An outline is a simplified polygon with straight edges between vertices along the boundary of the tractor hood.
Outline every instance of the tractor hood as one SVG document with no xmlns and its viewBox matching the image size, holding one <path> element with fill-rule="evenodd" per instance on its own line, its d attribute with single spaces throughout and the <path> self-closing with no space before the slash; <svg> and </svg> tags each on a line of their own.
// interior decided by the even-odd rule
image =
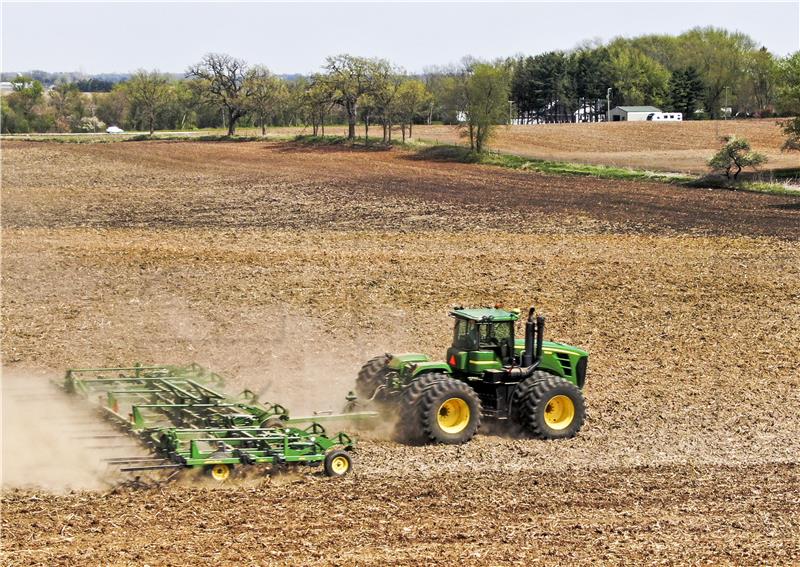
<svg viewBox="0 0 800 567">
<path fill-rule="evenodd" d="M 390 355 L 390 358 L 387 364 L 387 367 L 394 370 L 398 370 L 410 364 L 429 361 L 430 359 L 427 355 L 419 353 L 403 353 L 401 354 L 396 354 Z"/>
<path fill-rule="evenodd" d="M 561 352 L 567 354 L 575 355 L 579 357 L 584 357 L 588 356 L 588 352 L 584 350 L 574 346 L 556 342 L 544 340 L 542 344 L 542 349 L 544 354 L 551 354 L 555 352 Z M 515 350 L 520 350 L 524 349 L 524 339 L 515 339 Z"/>
</svg>

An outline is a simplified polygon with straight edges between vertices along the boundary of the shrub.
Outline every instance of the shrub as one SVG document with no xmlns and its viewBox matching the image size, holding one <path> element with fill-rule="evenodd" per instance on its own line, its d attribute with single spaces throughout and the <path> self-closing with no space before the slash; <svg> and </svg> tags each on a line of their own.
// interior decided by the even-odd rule
<svg viewBox="0 0 800 567">
<path fill-rule="evenodd" d="M 727 179 L 731 179 L 731 173 L 734 169 L 733 178 L 737 179 L 740 172 L 746 167 L 755 167 L 766 162 L 767 158 L 762 154 L 752 151 L 748 140 L 738 138 L 732 136 L 723 138 L 726 143 L 709 161 L 708 164 L 714 171 L 719 171 L 724 172 Z"/>
<path fill-rule="evenodd" d="M 787 151 L 800 151 L 800 115 L 782 124 L 783 131 L 787 138 L 782 147 L 782 150 Z"/>
</svg>

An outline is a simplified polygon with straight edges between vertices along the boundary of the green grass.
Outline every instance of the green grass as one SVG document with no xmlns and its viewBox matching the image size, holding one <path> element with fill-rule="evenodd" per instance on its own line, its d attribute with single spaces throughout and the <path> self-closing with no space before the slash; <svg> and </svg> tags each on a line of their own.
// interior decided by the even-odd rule
<svg viewBox="0 0 800 567">
<path fill-rule="evenodd" d="M 429 159 L 435 161 L 450 161 L 464 163 L 473 163 L 559 175 L 587 176 L 606 179 L 647 180 L 674 183 L 693 180 L 693 176 L 681 174 L 673 174 L 598 165 L 555 161 L 537 160 L 511 154 L 492 152 L 477 153 L 460 146 L 438 145 L 424 148 L 418 151 L 419 159 Z"/>
</svg>

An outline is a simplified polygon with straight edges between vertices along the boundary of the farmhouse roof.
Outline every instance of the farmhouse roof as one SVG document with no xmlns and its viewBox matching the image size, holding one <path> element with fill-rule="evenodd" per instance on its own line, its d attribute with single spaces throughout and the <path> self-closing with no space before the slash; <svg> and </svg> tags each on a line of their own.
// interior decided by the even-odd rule
<svg viewBox="0 0 800 567">
<path fill-rule="evenodd" d="M 616 107 L 626 112 L 661 112 L 660 109 L 653 106 L 620 106 Z"/>
</svg>

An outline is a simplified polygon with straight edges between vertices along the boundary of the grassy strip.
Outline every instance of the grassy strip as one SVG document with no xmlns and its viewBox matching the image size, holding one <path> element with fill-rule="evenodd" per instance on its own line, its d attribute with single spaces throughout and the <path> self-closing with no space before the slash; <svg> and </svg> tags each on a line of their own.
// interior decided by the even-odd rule
<svg viewBox="0 0 800 567">
<path fill-rule="evenodd" d="M 493 152 L 475 153 L 466 148 L 458 146 L 430 146 L 419 151 L 423 159 L 430 159 L 438 161 L 452 161 L 464 163 L 474 163 L 560 175 L 568 175 L 587 176 L 610 179 L 641 180 L 652 180 L 666 182 L 676 182 L 694 180 L 692 176 L 681 174 L 672 174 L 599 165 L 531 159 L 516 155 Z"/>
<path fill-rule="evenodd" d="M 800 191 L 789 188 L 784 184 L 749 180 L 734 181 L 712 176 L 698 177 L 686 174 L 657 172 L 608 166 L 568 162 L 537 160 L 516 155 L 493 152 L 476 153 L 463 146 L 433 145 L 418 150 L 416 159 L 480 164 L 559 175 L 585 176 L 604 179 L 653 181 L 674 184 L 687 187 L 702 188 L 715 188 L 777 194 L 800 195 Z M 792 178 L 791 172 L 774 177 Z"/>
</svg>

